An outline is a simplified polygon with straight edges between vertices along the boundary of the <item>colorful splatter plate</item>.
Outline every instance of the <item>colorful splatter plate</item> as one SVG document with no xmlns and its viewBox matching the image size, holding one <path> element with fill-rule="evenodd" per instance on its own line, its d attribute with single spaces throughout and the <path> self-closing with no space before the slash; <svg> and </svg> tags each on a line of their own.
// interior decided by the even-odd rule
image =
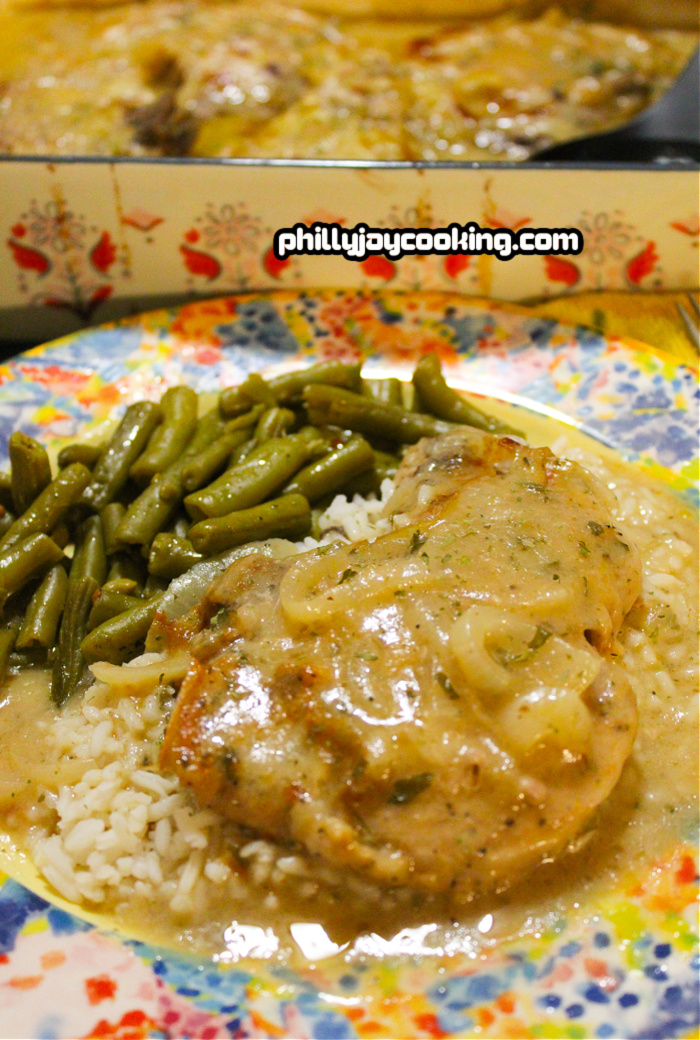
<svg viewBox="0 0 700 1040">
<path fill-rule="evenodd" d="M 250 961 L 226 967 L 203 963 L 113 934 L 77 915 L 36 881 L 36 893 L 8 878 L 0 890 L 0 1035 L 7 1037 L 190 1037 L 195 1038 L 254 1037 L 491 1037 L 654 1038 L 696 1035 L 699 1022 L 698 984 L 696 835 L 679 834 L 677 847 L 645 871 L 628 877 L 598 905 L 587 928 L 561 917 L 539 937 L 503 944 L 474 959 L 428 959 L 360 968 L 322 962 L 301 973 Z M 16 427 L 51 443 L 106 418 L 116 406 L 138 397 L 159 395 L 166 385 L 182 381 L 206 391 L 240 381 L 249 371 L 328 358 L 364 358 L 371 373 L 406 372 L 421 353 L 437 352 L 454 384 L 575 424 L 627 458 L 664 477 L 689 500 L 698 501 L 698 383 L 693 371 L 640 346 L 529 316 L 522 310 L 440 293 L 409 294 L 327 291 L 311 294 L 284 292 L 237 296 L 149 314 L 121 324 L 92 329 L 22 355 L 0 367 L 0 435 L 3 445 Z"/>
</svg>

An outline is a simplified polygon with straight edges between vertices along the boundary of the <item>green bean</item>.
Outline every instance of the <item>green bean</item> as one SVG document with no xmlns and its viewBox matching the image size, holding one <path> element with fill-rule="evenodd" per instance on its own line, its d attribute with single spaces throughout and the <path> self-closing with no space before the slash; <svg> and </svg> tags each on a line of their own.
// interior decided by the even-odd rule
<svg viewBox="0 0 700 1040">
<path fill-rule="evenodd" d="M 400 380 L 393 378 L 370 380 L 365 378 L 362 383 L 362 394 L 383 403 L 402 406 L 402 389 Z"/>
<path fill-rule="evenodd" d="M 275 405 L 275 398 L 269 385 L 263 377 L 258 372 L 251 372 L 240 386 L 241 394 L 245 397 L 252 403 L 262 403 L 267 410 Z"/>
<path fill-rule="evenodd" d="M 126 611 L 143 604 L 143 599 L 137 596 L 112 590 L 107 590 L 103 587 L 93 601 L 86 628 L 91 631 L 108 620 Z"/>
<path fill-rule="evenodd" d="M 399 467 L 400 461 L 397 457 L 391 453 L 375 450 L 374 455 L 374 467 L 381 480 L 388 478 L 393 479 Z"/>
<path fill-rule="evenodd" d="M 43 569 L 59 562 L 63 557 L 63 551 L 44 532 L 28 536 L 4 551 L 0 557 L 0 610 L 12 594 L 18 591 L 32 578 L 41 573 Z"/>
<path fill-rule="evenodd" d="M 282 437 L 289 431 L 296 421 L 296 415 L 291 410 L 274 406 L 263 412 L 258 421 L 253 437 L 238 446 L 232 451 L 229 466 L 238 464 L 251 455 L 258 446 L 273 437 Z"/>
<path fill-rule="evenodd" d="M 107 581 L 102 586 L 100 593 L 118 593 L 141 598 L 138 581 L 124 577 L 116 577 L 112 578 L 108 575 Z"/>
<path fill-rule="evenodd" d="M 11 525 L 0 540 L 0 549 L 5 549 L 31 535 L 43 534 L 47 535 L 66 515 L 73 504 L 78 501 L 89 480 L 89 470 L 79 462 L 75 462 L 58 473 L 44 490 L 31 504 L 28 510 Z"/>
<path fill-rule="evenodd" d="M 200 457 L 210 445 L 229 431 L 231 424 L 223 420 L 217 407 L 206 413 L 200 420 L 181 460 L 174 463 L 157 476 L 159 482 L 158 497 L 165 501 L 181 501 L 184 494 L 183 475 L 184 468 L 192 461 Z M 248 421 L 252 412 L 248 412 L 245 417 L 246 421 L 244 428 L 254 424 L 255 419 Z M 160 525 L 165 526 L 170 517 Z M 261 407 L 256 415 L 260 413 Z"/>
<path fill-rule="evenodd" d="M 161 593 L 104 622 L 85 636 L 81 642 L 81 651 L 88 663 L 103 660 L 115 664 L 122 664 L 137 654 L 144 642 L 152 621 L 162 597 Z"/>
<path fill-rule="evenodd" d="M 100 516 L 101 520 L 106 554 L 110 556 L 124 548 L 119 541 L 116 534 L 117 529 L 126 511 L 126 507 L 121 502 L 111 502 L 100 511 Z"/>
<path fill-rule="evenodd" d="M 438 357 L 434 354 L 426 354 L 420 359 L 413 373 L 412 382 L 418 391 L 426 409 L 439 418 L 455 423 L 467 425 L 495 434 L 523 436 L 521 432 L 474 407 L 447 384 L 442 373 Z"/>
<path fill-rule="evenodd" d="M 15 431 L 9 438 L 9 454 L 11 465 L 11 482 L 14 511 L 19 514 L 24 513 L 51 481 L 51 465 L 46 450 L 38 441 L 19 431 Z"/>
<path fill-rule="evenodd" d="M 81 503 L 98 512 L 117 497 L 128 481 L 130 468 L 142 452 L 161 417 L 160 407 L 152 402 L 138 402 L 128 407 L 116 431 L 104 449 L 92 472 L 91 482 L 82 495 Z"/>
<path fill-rule="evenodd" d="M 196 454 L 221 435 L 227 431 L 228 424 L 221 416 L 217 406 L 204 414 L 199 420 L 187 448 L 187 454 Z"/>
<path fill-rule="evenodd" d="M 168 588 L 168 581 L 156 575 L 149 573 L 143 588 L 143 596 L 147 599 L 163 592 Z"/>
<path fill-rule="evenodd" d="M 98 584 L 92 576 L 87 574 L 69 583 L 53 665 L 51 688 L 52 699 L 58 706 L 62 706 L 76 690 L 82 679 L 85 671 L 86 660 L 81 648 L 81 643 L 87 633 L 87 621 L 92 605 L 93 598 L 98 589 Z"/>
<path fill-rule="evenodd" d="M 4 683 L 8 671 L 9 659 L 16 645 L 17 632 L 14 627 L 7 627 L 0 630 L 0 686 Z"/>
<path fill-rule="evenodd" d="M 101 520 L 99 516 L 90 516 L 80 526 L 77 533 L 75 549 L 69 573 L 69 588 L 87 576 L 93 577 L 99 587 L 105 582 L 107 571 L 107 562 Z"/>
<path fill-rule="evenodd" d="M 305 387 L 318 383 L 347 387 L 357 390 L 361 388 L 360 364 L 347 364 L 335 361 L 328 361 L 303 369 L 283 374 L 267 381 L 267 385 L 272 395 L 272 403 L 288 405 L 296 403 L 301 400 Z M 227 416 L 238 414 L 250 405 L 250 400 L 243 389 L 245 384 L 224 390 L 220 397 L 220 407 L 222 415 Z"/>
<path fill-rule="evenodd" d="M 250 430 L 245 428 L 236 428 L 225 433 L 214 441 L 197 456 L 188 461 L 182 471 L 182 484 L 185 491 L 191 492 L 207 484 L 219 474 L 226 466 L 232 452 L 241 446 L 251 441 Z"/>
<path fill-rule="evenodd" d="M 378 494 L 381 488 L 381 479 L 375 469 L 370 469 L 358 474 L 350 479 L 343 485 L 343 493 L 350 502 L 355 495 L 361 495 L 363 498 L 370 494 Z"/>
<path fill-rule="evenodd" d="M 66 597 L 68 579 L 65 567 L 60 563 L 54 565 L 46 574 L 39 587 L 33 595 L 28 607 L 17 638 L 16 645 L 20 650 L 38 645 L 47 649 L 54 645 L 58 628 Z"/>
<path fill-rule="evenodd" d="M 91 469 L 95 466 L 101 455 L 103 450 L 103 446 L 83 443 L 75 443 L 66 446 L 59 451 L 57 461 L 59 469 L 64 468 L 72 463 L 79 462 Z"/>
<path fill-rule="evenodd" d="M 399 402 L 407 411 L 415 413 L 422 413 L 426 411 L 417 389 L 412 382 L 402 382 L 401 387 L 401 401 Z"/>
<path fill-rule="evenodd" d="M 142 585 L 146 577 L 146 569 L 145 562 L 141 557 L 133 555 L 126 550 L 113 555 L 110 559 L 110 565 L 107 577 L 107 582 L 127 581 L 137 587 Z"/>
<path fill-rule="evenodd" d="M 311 529 L 311 512 L 308 501 L 301 494 L 287 494 L 259 505 L 233 512 L 227 515 L 201 521 L 190 529 L 189 536 L 195 550 L 205 555 L 210 555 L 231 549 L 250 541 L 279 537 L 295 540 L 305 537 Z"/>
<path fill-rule="evenodd" d="M 372 469 L 374 464 L 374 453 L 371 447 L 362 436 L 355 434 L 349 438 L 346 443 L 339 446 L 328 454 L 299 471 L 293 479 L 285 488 L 285 493 L 299 493 L 312 503 L 327 495 L 341 490 L 346 481 L 365 471 Z"/>
<path fill-rule="evenodd" d="M 453 426 L 434 417 L 416 413 L 411 413 L 398 406 L 386 404 L 335 387 L 312 385 L 305 390 L 306 407 L 310 421 L 319 426 L 333 425 L 368 435 L 382 437 L 392 441 L 415 443 L 423 437 L 437 436 L 449 432 Z"/>
<path fill-rule="evenodd" d="M 241 464 L 228 470 L 208 487 L 185 498 L 185 507 L 194 521 L 225 515 L 234 511 L 257 505 L 280 488 L 316 453 L 319 443 L 306 427 L 297 434 L 281 438 L 273 438 L 261 445 Z"/>
<path fill-rule="evenodd" d="M 16 519 L 15 515 L 3 506 L 0 506 L 0 539 L 8 531 Z"/>
<path fill-rule="evenodd" d="M 161 578 L 172 580 L 184 573 L 197 563 L 202 561 L 205 557 L 196 551 L 189 540 L 169 533 L 161 533 L 156 535 L 152 542 L 149 555 L 148 566 L 150 573 Z"/>
<path fill-rule="evenodd" d="M 185 492 L 182 477 L 185 461 L 180 460 L 155 477 L 144 491 L 129 505 L 124 516 L 117 527 L 116 536 L 120 542 L 132 545 L 149 545 L 157 533 L 169 523 L 177 511 Z"/>
<path fill-rule="evenodd" d="M 257 445 L 274 437 L 281 437 L 288 433 L 296 421 L 295 413 L 291 409 L 275 406 L 262 413 L 255 428 L 254 439 Z"/>
<path fill-rule="evenodd" d="M 146 485 L 156 473 L 161 471 L 181 457 L 191 439 L 197 424 L 198 398 L 196 392 L 186 385 L 173 386 L 164 392 L 160 402 L 162 421 L 151 434 L 147 446 L 130 468 L 130 476 L 137 484 Z"/>
<path fill-rule="evenodd" d="M 14 507 L 12 493 L 12 488 L 11 473 L 4 471 L 0 471 L 0 505 L 6 510 L 11 511 Z"/>
<path fill-rule="evenodd" d="M 66 521 L 60 521 L 50 532 L 50 536 L 55 543 L 61 548 L 64 549 L 72 540 L 72 535 L 71 530 Z"/>
</svg>

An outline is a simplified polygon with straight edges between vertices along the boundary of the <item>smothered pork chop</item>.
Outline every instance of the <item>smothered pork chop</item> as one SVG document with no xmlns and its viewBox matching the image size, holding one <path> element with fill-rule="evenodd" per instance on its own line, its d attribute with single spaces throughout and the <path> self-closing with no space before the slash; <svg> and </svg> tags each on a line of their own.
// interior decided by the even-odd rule
<svg viewBox="0 0 700 1040">
<path fill-rule="evenodd" d="M 193 661 L 178 696 L 162 749 L 161 766 L 176 773 L 202 803 L 263 837 L 297 845 L 300 851 L 385 886 L 451 893 L 458 903 L 509 883 L 540 861 L 564 850 L 615 785 L 634 742 L 637 718 L 634 694 L 616 661 L 616 637 L 642 586 L 638 555 L 614 526 L 612 494 L 578 464 L 507 438 L 461 429 L 440 438 L 424 440 L 406 454 L 385 512 L 394 528 L 370 542 L 337 543 L 280 561 L 258 552 L 236 560 L 210 588 L 201 606 L 180 622 L 154 628 L 152 642 L 191 645 Z"/>
</svg>

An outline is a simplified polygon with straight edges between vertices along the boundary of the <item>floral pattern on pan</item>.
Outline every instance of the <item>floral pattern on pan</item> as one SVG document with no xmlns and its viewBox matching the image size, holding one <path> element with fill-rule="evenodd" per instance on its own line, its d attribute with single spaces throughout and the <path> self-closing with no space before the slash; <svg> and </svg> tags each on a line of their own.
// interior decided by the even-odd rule
<svg viewBox="0 0 700 1040">
<path fill-rule="evenodd" d="M 489 1037 L 651 1038 L 691 1036 L 698 1025 L 698 983 L 696 834 L 678 834 L 677 845 L 664 859 L 625 877 L 595 908 L 588 928 L 559 916 L 538 937 L 503 944 L 474 957 L 418 959 L 351 966 L 323 961 L 299 973 L 260 962 L 217 966 L 110 934 L 70 913 L 60 899 L 48 901 L 9 879 L 0 889 L 0 1035 L 34 1037 L 295 1037 L 299 1038 L 484 1036 Z M 328 290 L 312 294 L 283 292 L 232 297 L 149 314 L 119 325 L 90 330 L 24 354 L 0 367 L 0 429 L 4 440 L 16 425 L 50 442 L 106 417 L 120 402 L 161 393 L 164 385 L 182 380 L 212 391 L 257 369 L 333 357 L 363 357 L 371 371 L 408 369 L 421 353 L 438 352 L 454 384 L 569 418 L 620 453 L 665 476 L 690 499 L 697 496 L 697 379 L 692 371 L 637 344 L 613 340 L 530 317 L 516 309 L 435 293 L 409 295 Z"/>
</svg>

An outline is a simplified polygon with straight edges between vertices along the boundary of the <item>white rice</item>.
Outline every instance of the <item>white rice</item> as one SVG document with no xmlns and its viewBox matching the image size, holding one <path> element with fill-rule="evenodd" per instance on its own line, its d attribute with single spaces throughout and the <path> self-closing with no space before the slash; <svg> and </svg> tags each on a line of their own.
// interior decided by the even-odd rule
<svg viewBox="0 0 700 1040">
<path fill-rule="evenodd" d="M 169 687 L 159 688 L 141 701 L 116 693 L 98 682 L 46 730 L 46 738 L 65 759 L 86 759 L 91 763 L 79 780 L 43 794 L 51 812 L 49 824 L 35 834 L 33 853 L 36 866 L 57 892 L 73 902 L 126 908 L 136 896 L 166 905 L 171 913 L 185 920 L 222 892 L 233 903 L 246 897 L 251 884 L 266 892 L 265 905 L 273 908 L 279 893 L 289 887 L 300 900 L 314 898 L 320 881 L 334 882 L 331 870 L 311 875 L 304 857 L 264 840 L 246 840 L 237 827 L 209 811 L 200 811 L 175 778 L 158 773 L 158 752 L 174 691 Z M 670 530 L 653 490 L 607 466 L 598 456 L 567 450 L 563 442 L 554 448 L 584 463 L 616 491 L 620 506 L 617 522 L 638 546 L 644 561 L 645 593 L 649 601 L 674 614 L 683 629 L 693 614 L 692 594 L 684 573 L 693 548 Z M 675 696 L 675 684 L 671 674 L 682 675 L 695 664 L 684 660 L 687 643 L 654 644 L 643 628 L 627 627 L 623 635 L 624 663 L 641 704 L 652 713 L 661 700 Z M 393 487 L 385 480 L 379 500 L 337 496 L 321 519 L 321 542 L 308 537 L 298 548 L 306 549 L 337 539 L 373 538 L 391 528 L 379 514 Z M 382 893 L 358 879 L 342 880 L 364 898 L 383 899 Z M 136 663 L 154 659 L 146 655 Z"/>
</svg>

